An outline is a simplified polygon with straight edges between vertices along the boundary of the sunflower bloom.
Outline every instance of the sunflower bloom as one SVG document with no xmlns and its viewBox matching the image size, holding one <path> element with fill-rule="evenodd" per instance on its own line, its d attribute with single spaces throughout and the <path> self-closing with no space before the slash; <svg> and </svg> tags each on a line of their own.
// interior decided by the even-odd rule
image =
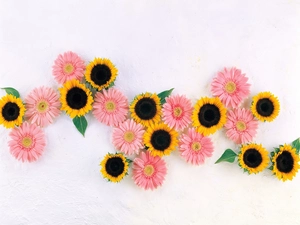
<svg viewBox="0 0 300 225">
<path fill-rule="evenodd" d="M 272 171 L 276 176 L 279 180 L 285 181 L 288 180 L 292 180 L 294 176 L 296 176 L 300 166 L 299 165 L 299 157 L 296 153 L 296 149 L 294 148 L 290 145 L 285 144 L 284 146 L 280 146 L 279 151 L 273 155 L 272 159 L 273 169 Z"/>
<path fill-rule="evenodd" d="M 178 143 L 177 136 L 178 138 L 178 133 L 174 130 L 168 127 L 166 124 L 161 123 L 159 124 L 155 124 L 149 127 L 146 131 L 144 135 L 144 143 L 148 148 L 148 150 L 152 156 L 159 156 L 161 157 L 165 155 L 170 155 L 172 151 L 174 151 Z"/>
<path fill-rule="evenodd" d="M 159 123 L 161 118 L 161 111 L 160 98 L 156 95 L 158 94 L 152 94 L 148 92 L 147 93 L 136 96 L 132 103 L 130 104 L 130 108 L 131 116 L 137 123 L 141 123 L 143 125 L 147 127 L 153 124 Z"/>
<path fill-rule="evenodd" d="M 83 116 L 89 112 L 92 108 L 93 99 L 91 91 L 82 84 L 77 80 L 72 80 L 68 81 L 59 89 L 60 93 L 60 101 L 62 105 L 60 110 L 64 110 L 71 118 Z"/>
<path fill-rule="evenodd" d="M 270 92 L 262 92 L 253 97 L 252 101 L 251 110 L 254 116 L 259 120 L 263 122 L 268 121 L 266 122 L 271 122 L 279 115 L 280 107 L 279 99 Z"/>
<path fill-rule="evenodd" d="M 85 78 L 87 82 L 91 84 L 91 86 L 100 91 L 104 89 L 109 88 L 114 82 L 117 76 L 118 70 L 110 60 L 105 58 L 96 58 L 86 66 Z"/>
<path fill-rule="evenodd" d="M 15 96 L 9 94 L 4 96 L 0 99 L 0 125 L 2 125 L 6 128 L 12 128 L 16 126 L 20 126 L 21 125 L 23 121 L 23 117 L 25 113 L 25 107 L 20 98 L 16 98 Z"/>
<path fill-rule="evenodd" d="M 223 127 L 226 122 L 226 109 L 222 103 L 219 98 L 214 98 L 204 97 L 200 99 L 199 99 L 195 105 L 194 108 L 192 116 L 192 121 L 193 125 L 197 130 L 197 131 L 205 136 L 207 136 L 214 133 L 219 129 Z"/>
<path fill-rule="evenodd" d="M 246 145 L 242 145 L 241 150 L 238 155 L 238 160 L 240 167 L 249 173 L 249 174 L 254 173 L 258 173 L 262 171 L 268 166 L 269 162 L 268 152 L 261 144 L 251 143 Z"/>
<path fill-rule="evenodd" d="M 103 177 L 107 179 L 109 181 L 116 183 L 116 182 L 120 182 L 128 173 L 128 169 L 129 165 L 128 161 L 124 155 L 119 153 L 113 154 L 108 153 L 100 163 L 101 167 L 100 173 L 101 172 L 103 176 Z"/>
</svg>

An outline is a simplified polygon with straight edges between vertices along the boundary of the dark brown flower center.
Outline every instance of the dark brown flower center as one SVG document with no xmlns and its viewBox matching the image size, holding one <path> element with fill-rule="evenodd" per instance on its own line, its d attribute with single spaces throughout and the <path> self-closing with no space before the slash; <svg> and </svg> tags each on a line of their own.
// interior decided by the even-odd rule
<svg viewBox="0 0 300 225">
<path fill-rule="evenodd" d="M 274 110 L 274 106 L 272 101 L 268 98 L 264 98 L 259 100 L 258 101 L 256 105 L 256 109 L 259 115 L 266 117 L 270 116 L 270 114 L 271 116 Z"/>
<path fill-rule="evenodd" d="M 243 156 L 243 160 L 245 164 L 246 165 L 251 168 L 257 168 L 262 162 L 262 156 L 260 152 L 256 149 L 249 149 L 245 151 Z"/>
<path fill-rule="evenodd" d="M 2 109 L 2 114 L 3 118 L 7 121 L 12 121 L 16 120 L 19 116 L 20 114 L 20 110 L 19 106 L 15 103 L 11 102 L 7 102 Z"/>
<path fill-rule="evenodd" d="M 114 177 L 117 177 L 123 173 L 125 168 L 125 165 L 123 161 L 120 157 L 113 157 L 108 159 L 105 166 L 106 172 L 110 175 Z"/>
<path fill-rule="evenodd" d="M 151 137 L 151 143 L 153 147 L 157 150 L 163 151 L 169 147 L 171 143 L 171 136 L 169 132 L 164 130 L 158 130 L 154 131 Z"/>
<path fill-rule="evenodd" d="M 201 125 L 206 127 L 209 128 L 213 126 L 218 124 L 221 116 L 219 108 L 215 105 L 211 104 L 204 104 L 200 109 L 198 114 L 198 118 Z"/>
<path fill-rule="evenodd" d="M 86 106 L 88 98 L 87 94 L 83 89 L 76 87 L 74 87 L 68 91 L 66 98 L 67 103 L 70 108 L 75 109 L 77 110 L 82 108 Z"/>
<path fill-rule="evenodd" d="M 276 159 L 276 164 L 277 168 L 280 172 L 287 173 L 291 172 L 294 166 L 294 159 L 292 155 L 289 151 L 283 151 Z"/>
<path fill-rule="evenodd" d="M 145 98 L 140 99 L 136 104 L 134 109 L 137 116 L 141 119 L 146 120 L 150 120 L 154 118 L 157 112 L 157 109 L 155 101 L 151 98 L 147 97 L 143 97 Z"/>
<path fill-rule="evenodd" d="M 91 72 L 91 80 L 96 84 L 100 86 L 105 84 L 110 81 L 112 75 L 111 72 L 110 68 L 106 65 L 102 64 L 97 64 L 99 65 L 94 66 Z"/>
</svg>

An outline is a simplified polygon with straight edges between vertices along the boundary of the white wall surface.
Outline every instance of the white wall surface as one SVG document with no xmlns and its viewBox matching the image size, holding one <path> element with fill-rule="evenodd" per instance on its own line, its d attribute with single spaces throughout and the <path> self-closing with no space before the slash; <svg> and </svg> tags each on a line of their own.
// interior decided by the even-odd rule
<svg viewBox="0 0 300 225">
<path fill-rule="evenodd" d="M 277 95 L 281 103 L 280 116 L 272 123 L 260 124 L 255 141 L 262 144 L 270 150 L 277 145 L 290 142 L 300 136 L 300 96 L 299 92 L 300 56 L 300 1 L 292 0 L 241 1 L 237 0 L 220 1 L 178 0 L 127 1 L 103 0 L 54 0 L 48 1 L 30 0 L 26 1 L 0 0 L 0 87 L 13 86 L 25 97 L 33 88 L 43 85 L 58 87 L 51 73 L 53 62 L 58 54 L 71 50 L 79 54 L 87 63 L 95 57 L 109 57 L 120 71 L 115 85 L 131 99 L 136 95 L 144 91 L 158 92 L 174 87 L 174 93 L 184 94 L 194 102 L 202 96 L 211 96 L 209 85 L 216 73 L 224 67 L 236 66 L 246 73 L 251 84 L 251 97 L 261 91 L 270 91 Z M 87 118 L 89 123 L 85 139 L 76 130 L 68 116 L 62 115 L 53 124 L 46 128 L 47 146 L 44 155 L 35 163 L 21 163 L 10 155 L 7 143 L 9 131 L 0 126 L 0 225 L 32 225 L 133 224 L 181 224 L 261 224 L 284 225 L 300 224 L 299 208 L 300 196 L 300 173 L 292 182 L 279 182 L 268 170 L 256 175 L 247 175 L 235 164 L 213 164 L 226 148 L 237 148 L 234 144 L 226 139 L 224 129 L 211 136 L 216 150 L 203 166 L 190 166 L 180 157 L 177 151 L 166 157 L 168 172 L 164 185 L 154 191 L 145 191 L 137 187 L 129 175 L 119 184 L 109 183 L 101 177 L 99 163 L 107 152 L 115 152 L 111 142 L 111 128 L 97 122 L 90 114 Z"/>
</svg>

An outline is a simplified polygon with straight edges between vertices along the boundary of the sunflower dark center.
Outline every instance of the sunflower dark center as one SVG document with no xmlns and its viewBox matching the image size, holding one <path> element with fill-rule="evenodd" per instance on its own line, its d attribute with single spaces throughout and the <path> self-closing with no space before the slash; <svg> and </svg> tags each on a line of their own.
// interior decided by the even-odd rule
<svg viewBox="0 0 300 225">
<path fill-rule="evenodd" d="M 118 157 L 113 157 L 108 159 L 105 166 L 106 172 L 110 175 L 114 177 L 117 177 L 123 173 L 125 168 L 125 165 L 122 159 Z"/>
<path fill-rule="evenodd" d="M 86 106 L 88 97 L 86 93 L 83 89 L 77 87 L 73 87 L 73 88 L 69 90 L 67 94 L 66 99 L 68 106 L 72 108 L 73 109 L 77 109 L 77 110 L 82 108 Z"/>
<path fill-rule="evenodd" d="M 91 80 L 96 84 L 100 86 L 106 84 L 111 78 L 111 72 L 110 68 L 107 65 L 99 64 L 95 66 L 94 66 L 91 72 Z"/>
<path fill-rule="evenodd" d="M 164 130 L 158 130 L 154 131 L 151 137 L 151 143 L 153 147 L 157 150 L 163 151 L 169 147 L 171 143 L 171 137 L 170 133 Z"/>
<path fill-rule="evenodd" d="M 152 98 L 146 97 L 141 99 L 136 103 L 135 108 L 135 112 L 138 117 L 144 120 L 148 120 L 152 119 L 156 115 L 157 111 L 156 103 L 155 102 Z"/>
<path fill-rule="evenodd" d="M 11 102 L 7 102 L 2 109 L 2 114 L 3 118 L 7 121 L 13 121 L 17 119 L 20 113 L 20 109 L 18 105 L 15 103 Z"/>
<path fill-rule="evenodd" d="M 204 104 L 200 109 L 199 114 L 198 112 L 198 117 L 200 124 L 208 128 L 218 124 L 221 116 L 219 108 L 215 105 L 211 104 Z"/>
<path fill-rule="evenodd" d="M 268 98 L 264 98 L 259 100 L 258 101 L 256 105 L 256 109 L 259 115 L 267 117 L 271 115 L 272 115 L 272 114 L 274 110 L 274 106 L 272 101 Z"/>
<path fill-rule="evenodd" d="M 262 162 L 262 156 L 260 152 L 256 149 L 250 149 L 246 150 L 243 156 L 243 160 L 246 165 L 251 168 L 255 168 L 259 166 Z"/>
<path fill-rule="evenodd" d="M 291 153 L 287 151 L 283 151 L 276 159 L 276 162 L 277 168 L 280 172 L 287 173 L 291 172 L 293 168 L 294 164 L 294 159 Z"/>
</svg>

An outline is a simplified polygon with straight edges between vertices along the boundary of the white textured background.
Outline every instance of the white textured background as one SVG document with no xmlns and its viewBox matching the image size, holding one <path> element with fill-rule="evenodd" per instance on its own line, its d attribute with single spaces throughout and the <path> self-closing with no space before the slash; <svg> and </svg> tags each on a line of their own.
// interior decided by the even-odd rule
<svg viewBox="0 0 300 225">
<path fill-rule="evenodd" d="M 255 140 L 269 149 L 285 142 L 289 143 L 300 136 L 300 96 L 299 92 L 300 58 L 300 1 L 291 0 L 245 1 L 234 0 L 224 1 L 192 1 L 172 0 L 132 1 L 92 0 L 88 1 L 68 0 L 34 1 L 0 0 L 0 87 L 13 86 L 25 97 L 34 87 L 42 85 L 57 87 L 51 73 L 51 67 L 58 54 L 70 50 L 76 52 L 87 62 L 96 57 L 108 57 L 114 62 L 119 70 L 116 84 L 131 100 L 135 95 L 145 91 L 158 92 L 174 87 L 174 93 L 185 94 L 195 102 L 200 96 L 210 95 L 209 85 L 216 72 L 225 67 L 236 66 L 246 73 L 251 83 L 251 96 L 261 91 L 271 91 L 280 98 L 282 111 L 273 123 L 260 124 Z M 155 191 L 145 191 L 137 187 L 128 175 L 120 184 L 107 183 L 99 173 L 99 162 L 107 152 L 114 152 L 111 142 L 111 128 L 98 123 L 93 117 L 88 116 L 89 125 L 85 139 L 76 131 L 69 116 L 61 115 L 52 126 L 45 128 L 48 144 L 44 155 L 35 163 L 20 163 L 10 155 L 7 144 L 9 131 L 0 126 L 0 225 L 79 224 L 140 224 L 257 224 L 288 225 L 299 224 L 300 175 L 291 182 L 280 182 L 268 171 L 255 175 L 248 176 L 235 164 L 213 164 L 226 148 L 235 146 L 225 138 L 223 129 L 212 136 L 215 147 L 214 155 L 199 167 L 186 164 L 176 151 L 167 157 L 168 173 L 164 185 Z M 6 93 L 1 91 L 1 97 Z"/>
</svg>

